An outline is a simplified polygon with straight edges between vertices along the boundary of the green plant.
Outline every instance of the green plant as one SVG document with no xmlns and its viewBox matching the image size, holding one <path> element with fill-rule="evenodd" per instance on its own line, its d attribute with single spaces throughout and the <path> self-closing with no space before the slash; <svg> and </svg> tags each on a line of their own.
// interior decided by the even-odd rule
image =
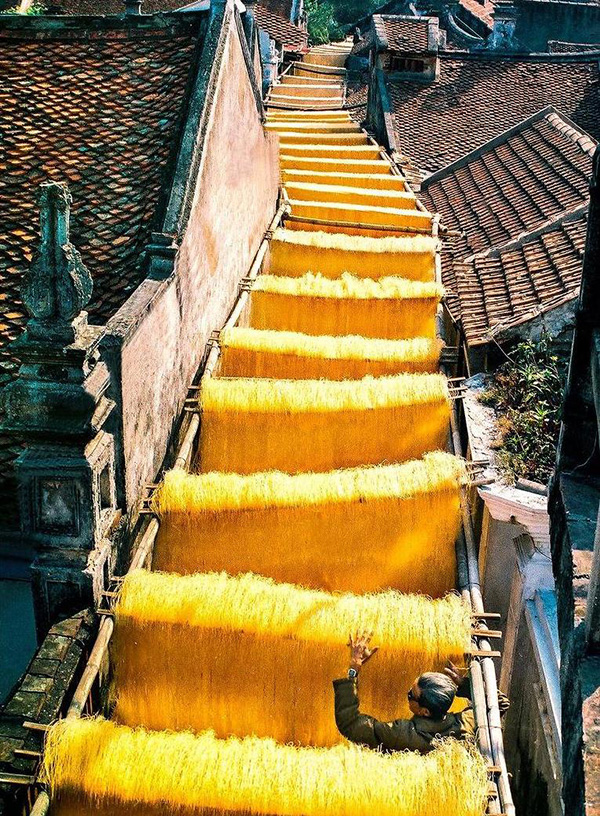
<svg viewBox="0 0 600 816">
<path fill-rule="evenodd" d="M 523 478 L 545 483 L 553 470 L 561 417 L 562 399 L 566 375 L 566 365 L 556 353 L 553 339 L 545 333 L 537 344 L 530 341 L 520 343 L 513 349 L 506 362 L 496 370 L 492 383 L 479 400 L 496 408 L 498 435 L 494 446 L 497 451 L 497 461 L 506 478 L 511 481 Z"/>
<path fill-rule="evenodd" d="M 36 15 L 41 15 L 46 13 L 47 9 L 46 5 L 35 0 L 29 6 L 24 9 L 23 10 L 20 4 L 6 10 L 1 13 L 10 14 L 19 14 L 31 16 Z"/>
<path fill-rule="evenodd" d="M 332 3 L 321 0 L 306 0 L 305 5 L 307 13 L 308 27 L 309 37 L 311 44 L 321 44 L 330 42 L 332 40 L 341 39 L 343 34 L 334 17 Z"/>
</svg>

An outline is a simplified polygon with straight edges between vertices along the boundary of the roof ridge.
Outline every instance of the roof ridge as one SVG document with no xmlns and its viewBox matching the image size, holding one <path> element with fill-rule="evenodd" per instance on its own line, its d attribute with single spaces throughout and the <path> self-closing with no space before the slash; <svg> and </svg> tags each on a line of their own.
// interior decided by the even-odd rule
<svg viewBox="0 0 600 816">
<path fill-rule="evenodd" d="M 468 165 L 473 161 L 492 151 L 496 147 L 506 142 L 513 136 L 523 132 L 536 122 L 546 119 L 556 130 L 576 144 L 581 150 L 592 156 L 598 143 L 589 133 L 581 128 L 572 120 L 552 105 L 548 105 L 537 112 L 461 157 L 450 164 L 426 177 L 422 183 L 421 188 L 427 190 L 429 186 L 452 174 L 457 170 Z"/>
<path fill-rule="evenodd" d="M 548 121 L 558 130 L 573 141 L 585 152 L 592 156 L 598 143 L 589 133 L 577 125 L 574 121 L 564 114 L 556 110 L 547 115 Z"/>
<path fill-rule="evenodd" d="M 520 247 L 529 243 L 537 238 L 541 235 L 565 223 L 576 220 L 588 210 L 589 206 L 589 202 L 584 202 L 549 219 L 534 229 L 525 231 L 513 238 L 503 244 L 492 246 L 483 251 L 466 256 L 462 261 L 459 261 L 460 264 L 470 264 L 475 260 L 485 258 L 498 258 L 503 252 Z"/>
<path fill-rule="evenodd" d="M 467 165 L 475 159 L 480 157 L 508 139 L 512 136 L 520 132 L 530 125 L 544 118 L 550 113 L 557 113 L 556 109 L 552 105 L 548 105 L 529 117 L 525 119 L 474 149 L 456 160 L 445 167 L 438 170 L 425 178 L 422 183 L 422 189 L 427 189 L 432 184 L 453 173 L 458 169 Z"/>
</svg>

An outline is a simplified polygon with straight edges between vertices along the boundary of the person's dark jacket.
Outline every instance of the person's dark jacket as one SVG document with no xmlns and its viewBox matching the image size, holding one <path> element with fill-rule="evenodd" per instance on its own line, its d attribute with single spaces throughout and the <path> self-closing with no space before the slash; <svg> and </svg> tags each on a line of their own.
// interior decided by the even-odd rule
<svg viewBox="0 0 600 816">
<path fill-rule="evenodd" d="M 372 748 L 380 748 L 387 751 L 412 750 L 426 753 L 433 749 L 432 741 L 437 737 L 453 737 L 458 739 L 473 738 L 475 734 L 475 720 L 472 705 L 458 713 L 449 713 L 440 720 L 416 715 L 409 719 L 398 719 L 392 722 L 383 722 L 360 712 L 357 680 L 345 679 L 334 680 L 335 702 L 335 717 L 337 726 L 341 734 L 351 741 Z M 456 696 L 470 698 L 470 684 L 467 677 L 458 690 Z M 498 699 L 501 716 L 505 713 L 509 706 L 508 698 L 498 691 Z"/>
</svg>

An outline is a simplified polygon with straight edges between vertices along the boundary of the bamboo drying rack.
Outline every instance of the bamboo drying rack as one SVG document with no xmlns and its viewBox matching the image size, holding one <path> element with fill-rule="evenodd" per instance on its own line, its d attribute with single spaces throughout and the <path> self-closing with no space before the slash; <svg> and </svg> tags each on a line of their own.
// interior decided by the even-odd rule
<svg viewBox="0 0 600 816">
<path fill-rule="evenodd" d="M 461 595 L 471 605 L 473 622 L 470 674 L 478 746 L 487 763 L 491 778 L 488 799 L 487 813 L 494 816 L 515 816 L 504 752 L 503 737 L 498 704 L 496 672 L 493 657 L 498 655 L 490 645 L 490 638 L 499 637 L 501 633 L 487 628 L 486 621 L 497 616 L 484 611 L 480 585 L 477 549 L 468 508 L 466 487 L 462 487 L 461 501 L 463 528 L 456 545 L 458 582 Z M 110 610 L 102 610 L 96 639 L 66 714 L 67 719 L 78 718 L 90 710 L 90 699 L 93 687 L 107 661 L 109 644 L 114 630 L 114 619 Z M 187 408 L 181 427 L 179 443 L 171 465 L 188 469 L 193 459 L 201 422 L 199 409 L 191 410 Z M 154 544 L 159 530 L 159 520 L 151 512 L 143 517 L 128 572 L 150 566 Z M 283 187 L 279 206 L 261 242 L 245 281 L 252 281 L 259 275 L 274 231 L 290 212 L 289 200 Z M 204 361 L 189 391 L 197 390 L 200 377 L 214 374 L 220 355 L 218 340 L 213 336 L 208 342 Z M 458 427 L 460 400 L 452 400 L 450 445 L 455 455 L 461 455 L 462 448 Z M 242 286 L 224 327 L 234 327 L 248 302 L 250 286 Z M 51 800 L 45 790 L 40 790 L 28 816 L 47 816 Z M 402 175 L 390 157 L 382 150 L 393 174 Z M 439 236 L 439 216 L 433 216 L 433 237 Z M 27 727 L 45 731 L 47 726 L 26 722 Z M 33 789 L 37 785 L 36 777 L 23 777 Z M 436 278 L 441 278 L 438 252 L 436 258 Z M 480 463 L 473 463 L 472 476 Z M 475 486 L 480 482 L 471 479 L 470 485 Z M 106 595 L 115 596 L 117 591 Z"/>
</svg>

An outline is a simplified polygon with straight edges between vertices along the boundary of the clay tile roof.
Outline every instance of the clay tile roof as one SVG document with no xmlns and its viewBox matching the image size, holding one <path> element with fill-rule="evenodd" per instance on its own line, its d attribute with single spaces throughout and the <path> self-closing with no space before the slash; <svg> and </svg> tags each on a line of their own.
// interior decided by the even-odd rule
<svg viewBox="0 0 600 816">
<path fill-rule="evenodd" d="M 253 12 L 257 23 L 260 28 L 267 32 L 270 37 L 281 44 L 286 50 L 295 51 L 305 51 L 308 47 L 308 33 L 292 23 L 289 19 L 278 14 L 272 11 L 263 3 L 259 3 L 254 7 Z"/>
<path fill-rule="evenodd" d="M 473 256 L 457 268 L 457 288 L 462 308 L 462 323 L 469 345 L 485 344 L 493 337 L 500 338 L 508 336 L 513 329 L 576 298 L 579 292 L 587 228 L 587 207 L 584 206 L 533 233 L 522 236 L 516 241 L 490 253 Z"/>
<path fill-rule="evenodd" d="M 424 171 L 433 172 L 450 163 L 550 104 L 570 117 L 581 127 L 596 138 L 600 135 L 600 94 L 598 62 L 593 56 L 550 55 L 541 57 L 502 57 L 475 55 L 460 55 L 442 52 L 439 59 L 439 78 L 427 84 L 406 80 L 388 80 L 394 125 L 400 150 Z"/>
<path fill-rule="evenodd" d="M 373 15 L 373 24 L 379 41 L 382 47 L 388 50 L 394 51 L 422 53 L 431 50 L 428 37 L 430 21 L 429 17 L 415 17 L 396 15 Z"/>
<path fill-rule="evenodd" d="M 469 343 L 484 342 L 483 321 L 487 332 L 493 325 L 485 315 L 492 312 L 505 320 L 508 314 L 521 315 L 533 309 L 545 308 L 558 294 L 573 293 L 581 273 L 580 230 L 584 233 L 585 211 L 589 196 L 588 187 L 596 141 L 551 107 L 545 109 L 425 180 L 420 195 L 427 208 L 441 214 L 443 225 L 451 230 L 464 232 L 445 243 L 442 255 L 443 280 L 448 292 L 448 306 L 455 317 L 462 316 Z M 578 212 L 577 226 L 552 226 L 551 234 L 561 236 L 560 252 L 556 259 L 533 248 L 558 246 L 559 238 L 528 238 L 526 250 L 519 245 L 523 237 L 569 216 Z M 548 288 L 535 292 L 522 281 L 528 274 L 534 280 L 548 280 Z M 480 298 L 489 299 L 486 308 L 473 315 L 473 304 Z M 569 244 L 564 236 L 576 234 L 577 240 Z"/>
<path fill-rule="evenodd" d="M 469 23 L 469 17 L 473 17 L 477 21 L 481 23 L 490 31 L 492 30 L 494 21 L 493 19 L 494 3 L 489 0 L 485 0 L 484 4 L 476 0 L 459 0 L 459 5 L 463 12 L 464 19 Z"/>
<path fill-rule="evenodd" d="M 293 0 L 261 0 L 260 5 L 270 12 L 279 16 L 288 21 L 291 20 L 293 4 Z"/>
<path fill-rule="evenodd" d="M 600 44 L 594 43 L 577 43 L 555 40 L 548 40 L 548 51 L 551 53 L 571 53 L 594 52 L 600 52 Z"/>
<path fill-rule="evenodd" d="M 79 15 L 120 15 L 124 13 L 125 7 L 123 0 L 46 0 L 46 4 L 52 14 Z M 151 13 L 161 11 L 172 11 L 186 5 L 186 0 L 142 0 L 142 14 Z"/>
<path fill-rule="evenodd" d="M 19 295 L 20 282 L 38 244 L 38 210 L 36 199 L 39 184 L 49 178 L 67 182 L 72 195 L 71 238 L 93 276 L 94 290 L 88 309 L 91 324 L 102 324 L 117 311 L 143 278 L 139 257 L 151 234 L 170 158 L 176 143 L 199 34 L 199 15 L 177 15 L 154 25 L 151 18 L 131 24 L 120 18 L 98 19 L 93 35 L 80 25 L 57 26 L 40 17 L 0 22 L 0 387 L 14 375 L 16 362 L 6 345 L 20 334 L 27 319 Z M 0 473 L 6 472 L 8 442 L 0 438 Z"/>
</svg>

